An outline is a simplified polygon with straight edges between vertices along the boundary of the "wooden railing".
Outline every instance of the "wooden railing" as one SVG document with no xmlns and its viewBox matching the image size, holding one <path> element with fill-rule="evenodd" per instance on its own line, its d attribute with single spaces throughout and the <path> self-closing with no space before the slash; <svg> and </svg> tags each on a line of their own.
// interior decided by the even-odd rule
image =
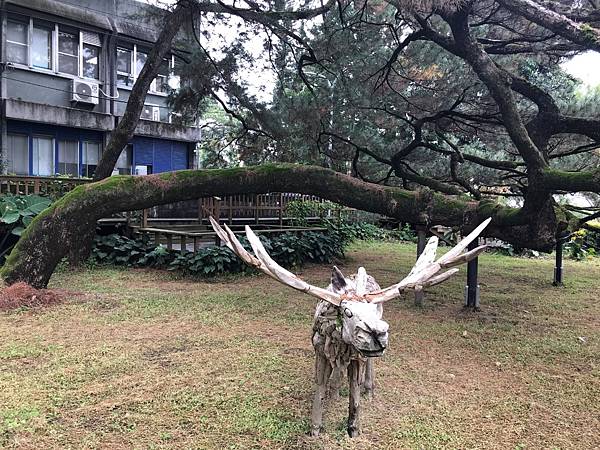
<svg viewBox="0 0 600 450">
<path fill-rule="evenodd" d="M 49 177 L 19 176 L 10 175 L 0 175 L 0 194 L 4 194 L 27 195 L 31 194 L 51 196 L 59 196 L 71 190 L 79 185 L 92 182 L 88 179 Z"/>
<path fill-rule="evenodd" d="M 210 215 L 223 221 L 227 221 L 231 224 L 236 219 L 251 219 L 257 224 L 264 218 L 277 219 L 281 226 L 285 217 L 286 209 L 290 202 L 297 201 L 311 201 L 321 203 L 326 201 L 316 196 L 291 193 L 269 193 L 267 194 L 243 194 L 220 197 L 207 197 L 198 200 L 198 218 L 200 223 Z M 322 212 L 315 209 L 315 211 L 309 211 L 309 216 L 317 216 Z M 339 215 L 342 211 L 338 209 L 330 213 Z M 355 211 L 349 208 L 343 209 L 347 212 Z"/>
</svg>

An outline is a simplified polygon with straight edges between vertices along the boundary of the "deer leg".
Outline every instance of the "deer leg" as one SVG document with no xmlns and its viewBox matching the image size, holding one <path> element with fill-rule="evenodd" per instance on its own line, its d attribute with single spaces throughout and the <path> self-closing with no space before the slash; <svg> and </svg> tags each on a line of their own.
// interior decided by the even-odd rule
<svg viewBox="0 0 600 450">
<path fill-rule="evenodd" d="M 327 393 L 327 385 L 332 369 L 330 364 L 326 357 L 317 354 L 316 358 L 315 369 L 316 369 L 315 378 L 316 387 L 313 402 L 311 418 L 311 436 L 318 436 L 322 427 L 322 421 L 324 400 Z"/>
<path fill-rule="evenodd" d="M 360 433 L 360 395 L 361 385 L 364 380 L 364 363 L 359 360 L 352 360 L 348 367 L 349 393 L 349 410 L 347 428 L 348 433 L 350 437 L 357 437 Z"/>
<path fill-rule="evenodd" d="M 373 358 L 367 358 L 366 362 L 365 373 L 365 379 L 363 387 L 363 393 L 370 401 L 373 397 L 374 393 L 374 363 Z"/>
<path fill-rule="evenodd" d="M 332 372 L 329 382 L 328 397 L 333 400 L 337 400 L 339 399 L 341 383 L 342 379 L 342 372 L 339 367 L 335 367 Z"/>
</svg>

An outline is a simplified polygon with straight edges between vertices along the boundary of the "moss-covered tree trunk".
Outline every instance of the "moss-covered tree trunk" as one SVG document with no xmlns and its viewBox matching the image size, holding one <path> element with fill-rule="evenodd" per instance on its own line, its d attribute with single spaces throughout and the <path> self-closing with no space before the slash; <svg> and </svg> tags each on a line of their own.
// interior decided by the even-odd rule
<svg viewBox="0 0 600 450">
<path fill-rule="evenodd" d="M 444 224 L 461 226 L 479 222 L 489 216 L 494 216 L 496 226 L 489 227 L 492 234 L 503 235 L 502 226 L 511 225 L 513 230 L 525 226 L 526 220 L 520 216 L 518 211 L 487 202 L 473 202 L 467 198 L 446 196 L 428 191 L 410 191 L 366 183 L 331 170 L 312 166 L 288 165 L 264 165 L 256 167 L 206 170 L 188 170 L 145 176 L 116 176 L 94 183 L 77 187 L 39 215 L 25 231 L 0 272 L 0 276 L 8 283 L 23 281 L 35 287 L 45 287 L 59 262 L 77 250 L 95 229 L 97 220 L 118 212 L 143 209 L 157 205 L 207 196 L 246 193 L 293 192 L 317 195 L 350 207 L 382 214 L 412 223 Z"/>
</svg>

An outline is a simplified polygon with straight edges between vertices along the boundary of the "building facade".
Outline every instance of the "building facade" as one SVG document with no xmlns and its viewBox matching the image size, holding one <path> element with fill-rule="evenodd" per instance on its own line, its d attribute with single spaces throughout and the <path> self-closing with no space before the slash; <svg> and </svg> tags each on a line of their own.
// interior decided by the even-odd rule
<svg viewBox="0 0 600 450">
<path fill-rule="evenodd" d="M 2 0 L 0 12 L 2 42 L 0 47 L 1 59 L 0 91 L 1 97 L 0 140 L 4 173 L 18 175 L 92 177 L 110 133 L 123 115 L 133 85 L 160 30 L 154 24 L 161 20 L 155 9 L 134 0 Z M 200 128 L 177 126 L 171 123 L 173 116 L 167 105 L 168 92 L 178 85 L 177 70 L 178 58 L 171 56 L 165 60 L 147 95 L 143 112 L 134 137 L 121 155 L 113 173 L 128 174 L 148 174 L 194 167 L 194 150 L 200 138 Z"/>
</svg>

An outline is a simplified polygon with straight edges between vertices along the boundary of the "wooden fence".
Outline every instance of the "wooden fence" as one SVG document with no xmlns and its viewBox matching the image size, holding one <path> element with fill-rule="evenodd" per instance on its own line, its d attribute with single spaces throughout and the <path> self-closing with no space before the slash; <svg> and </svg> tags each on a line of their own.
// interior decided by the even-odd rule
<svg viewBox="0 0 600 450">
<path fill-rule="evenodd" d="M 21 176 L 7 175 L 0 175 L 0 194 L 4 194 L 27 195 L 32 194 L 50 196 L 60 196 L 79 185 L 92 182 L 88 179 L 49 177 Z"/>
<path fill-rule="evenodd" d="M 210 215 L 231 224 L 236 220 L 243 219 L 252 220 L 257 224 L 263 219 L 276 219 L 282 226 L 286 213 L 286 208 L 292 201 L 310 201 L 323 204 L 324 200 L 316 196 L 290 193 L 270 193 L 266 194 L 243 194 L 220 197 L 206 197 L 198 200 L 198 218 L 200 223 Z M 312 210 L 307 211 L 308 216 L 318 216 L 324 212 L 317 207 Z M 331 215 L 341 215 L 342 207 L 325 213 Z M 343 208 L 347 212 L 354 211 L 348 208 Z"/>
</svg>

